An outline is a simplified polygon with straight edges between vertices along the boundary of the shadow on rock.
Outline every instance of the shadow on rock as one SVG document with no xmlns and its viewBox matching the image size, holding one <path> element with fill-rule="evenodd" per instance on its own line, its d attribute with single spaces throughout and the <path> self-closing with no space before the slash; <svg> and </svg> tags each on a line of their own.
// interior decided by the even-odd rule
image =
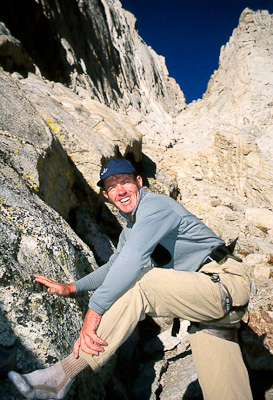
<svg viewBox="0 0 273 400">
<path fill-rule="evenodd" d="M 22 397 L 17 390 L 11 383 L 7 377 L 7 373 L 12 370 L 15 370 L 26 373 L 38 368 L 42 368 L 41 364 L 35 357 L 35 355 L 24 346 L 17 337 L 11 327 L 9 322 L 1 308 L 0 313 L 0 323 L 1 327 L 0 346 L 0 386 L 1 400 L 21 400 Z"/>
<path fill-rule="evenodd" d="M 253 400 L 268 400 L 272 399 L 273 393 L 272 389 L 273 385 L 273 356 L 265 346 L 264 343 L 265 335 L 258 336 L 246 323 L 242 322 L 241 328 L 240 328 L 238 333 L 240 346 L 242 351 L 243 357 L 249 373 L 250 382 L 253 395 Z M 272 393 L 268 394 L 270 389 L 271 388 Z"/>
</svg>

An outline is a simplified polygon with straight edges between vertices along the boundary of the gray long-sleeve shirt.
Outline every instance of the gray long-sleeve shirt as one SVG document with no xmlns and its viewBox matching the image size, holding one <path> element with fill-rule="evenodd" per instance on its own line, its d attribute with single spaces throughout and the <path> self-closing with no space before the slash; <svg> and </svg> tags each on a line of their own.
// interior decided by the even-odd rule
<svg viewBox="0 0 273 400">
<path fill-rule="evenodd" d="M 133 222 L 125 214 L 121 213 L 127 222 L 120 236 L 116 252 L 111 256 L 107 264 L 74 283 L 78 292 L 86 290 L 96 290 L 89 302 L 89 308 L 102 315 L 121 295 L 125 293 L 138 278 L 142 268 L 146 265 L 151 264 L 151 255 L 158 243 L 165 247 L 171 255 L 171 261 L 163 267 L 179 270 L 196 271 L 204 259 L 215 248 L 225 242 L 217 236 L 202 222 L 174 200 L 167 196 L 146 192 L 142 187 L 137 204 L 132 214 Z"/>
</svg>

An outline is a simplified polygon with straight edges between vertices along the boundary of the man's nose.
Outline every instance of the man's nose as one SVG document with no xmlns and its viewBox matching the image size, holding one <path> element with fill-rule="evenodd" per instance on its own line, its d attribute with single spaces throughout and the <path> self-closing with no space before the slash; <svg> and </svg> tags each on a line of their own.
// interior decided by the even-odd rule
<svg viewBox="0 0 273 400">
<path fill-rule="evenodd" d="M 117 184 L 117 185 L 116 189 L 117 187 L 117 192 L 119 195 L 125 193 L 126 191 L 126 189 L 124 185 L 122 184 Z"/>
</svg>

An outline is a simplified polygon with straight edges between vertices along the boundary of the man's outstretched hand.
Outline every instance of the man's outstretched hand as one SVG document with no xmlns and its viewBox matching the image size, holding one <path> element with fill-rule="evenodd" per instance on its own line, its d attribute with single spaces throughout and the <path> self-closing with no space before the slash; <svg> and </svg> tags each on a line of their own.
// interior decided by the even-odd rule
<svg viewBox="0 0 273 400">
<path fill-rule="evenodd" d="M 106 342 L 97 336 L 96 331 L 99 325 L 101 319 L 101 315 L 90 309 L 88 309 L 79 337 L 75 343 L 73 349 L 74 358 L 78 358 L 79 354 L 79 347 L 84 352 L 93 355 L 99 355 L 99 353 L 104 351 L 104 348 L 100 346 L 107 346 Z"/>
<path fill-rule="evenodd" d="M 47 291 L 52 294 L 56 293 L 56 294 L 64 296 L 68 296 L 76 292 L 76 288 L 74 284 L 73 283 L 65 284 L 56 282 L 48 278 L 47 277 L 36 273 L 34 276 L 36 281 L 48 287 Z"/>
</svg>

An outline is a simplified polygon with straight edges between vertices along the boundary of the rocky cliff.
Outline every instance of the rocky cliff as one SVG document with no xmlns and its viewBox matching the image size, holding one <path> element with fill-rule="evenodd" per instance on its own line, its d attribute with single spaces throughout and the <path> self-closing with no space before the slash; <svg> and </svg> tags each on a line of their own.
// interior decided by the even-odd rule
<svg viewBox="0 0 273 400">
<path fill-rule="evenodd" d="M 254 12 L 246 8 L 228 43 L 221 48 L 218 70 L 214 72 L 202 99 L 187 105 L 182 92 L 174 80 L 170 78 L 162 56 L 158 56 L 137 34 L 134 16 L 123 9 L 119 0 L 72 0 L 69 6 L 60 0 L 12 1 L 0 4 L 0 136 L 1 140 L 0 233 L 0 280 L 1 286 L 0 337 L 0 368 L 3 379 L 1 394 L 5 400 L 20 399 L 5 378 L 5 371 L 12 367 L 25 371 L 48 365 L 70 352 L 86 309 L 86 297 L 63 299 L 51 297 L 33 281 L 32 274 L 38 271 L 60 281 L 72 281 L 106 261 L 114 249 L 121 226 L 115 214 L 103 202 L 96 186 L 99 169 L 106 160 L 113 157 L 125 156 L 139 166 L 150 189 L 166 193 L 176 198 L 202 219 L 227 241 L 239 236 L 237 252 L 245 260 L 253 279 L 252 300 L 240 334 L 242 346 L 257 398 L 273 399 L 271 387 L 272 361 L 272 267 L 273 263 L 272 104 L 273 87 L 272 18 L 266 11 Z M 168 321 L 160 320 L 143 323 L 119 353 L 118 361 L 113 360 L 95 381 L 85 376 L 78 380 L 69 398 L 76 399 L 81 385 L 81 398 L 88 399 L 92 390 L 93 398 L 147 398 L 147 392 L 151 399 L 188 398 L 200 398 L 200 391 L 191 359 L 184 324 L 178 338 L 170 338 Z M 147 325 L 154 336 L 152 344 L 143 346 L 152 335 L 146 335 Z M 139 369 L 137 376 L 132 368 L 132 358 Z M 262 375 L 258 389 L 254 381 Z M 158 362 L 158 356 L 163 350 L 165 355 Z"/>
</svg>

